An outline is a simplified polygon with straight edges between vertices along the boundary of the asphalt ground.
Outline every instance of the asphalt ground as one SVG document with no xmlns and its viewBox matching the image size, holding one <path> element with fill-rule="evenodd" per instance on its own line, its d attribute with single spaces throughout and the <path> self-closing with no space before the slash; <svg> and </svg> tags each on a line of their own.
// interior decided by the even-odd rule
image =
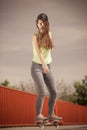
<svg viewBox="0 0 87 130">
<path fill-rule="evenodd" d="M 57 128 L 54 126 L 46 126 L 42 129 L 45 130 L 87 130 L 87 125 L 62 125 L 64 126 L 60 126 Z M 6 127 L 8 128 L 4 127 L 6 128 L 0 128 L 2 130 L 40 130 L 40 128 L 36 126 L 35 127 L 31 126 L 33 127 Z"/>
</svg>

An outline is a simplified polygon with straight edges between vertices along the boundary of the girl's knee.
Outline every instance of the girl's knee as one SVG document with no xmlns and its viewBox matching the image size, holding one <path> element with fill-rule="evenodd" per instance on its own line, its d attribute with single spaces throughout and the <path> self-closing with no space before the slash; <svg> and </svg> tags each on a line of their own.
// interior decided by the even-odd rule
<svg viewBox="0 0 87 130">
<path fill-rule="evenodd" d="M 51 95 L 53 98 L 57 98 L 57 92 L 55 91 L 54 90 L 51 94 Z"/>
<path fill-rule="evenodd" d="M 39 93 L 39 97 L 45 98 L 44 97 L 47 95 L 44 93 Z"/>
</svg>

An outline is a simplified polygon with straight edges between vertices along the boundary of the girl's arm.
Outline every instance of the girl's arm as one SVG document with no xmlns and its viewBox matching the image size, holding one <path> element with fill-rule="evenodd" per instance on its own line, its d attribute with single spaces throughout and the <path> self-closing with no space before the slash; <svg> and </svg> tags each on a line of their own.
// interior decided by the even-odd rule
<svg viewBox="0 0 87 130">
<path fill-rule="evenodd" d="M 41 50 L 40 50 L 38 45 L 36 36 L 34 34 L 33 39 L 33 43 L 38 55 L 40 60 L 43 66 L 45 63 L 44 58 L 42 53 Z"/>
</svg>

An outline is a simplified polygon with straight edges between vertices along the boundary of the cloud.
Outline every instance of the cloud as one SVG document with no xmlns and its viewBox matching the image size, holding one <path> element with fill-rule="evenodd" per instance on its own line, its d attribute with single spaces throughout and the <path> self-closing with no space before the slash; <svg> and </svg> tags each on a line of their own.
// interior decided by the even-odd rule
<svg viewBox="0 0 87 130">
<path fill-rule="evenodd" d="M 87 74 L 87 68 L 86 70 L 87 62 L 87 57 L 86 59 L 87 53 L 87 19 L 86 15 L 87 9 L 86 5 L 87 1 L 83 0 L 85 1 L 79 0 L 79 2 L 75 0 L 65 0 L 67 1 L 61 0 L 52 0 L 54 1 L 46 0 L 43 1 L 39 0 L 35 1 L 29 0 L 12 0 L 14 1 L 8 0 L 9 1 L 4 0 L 0 2 L 0 54 L 0 79 L 4 79 L 7 78 L 13 82 L 17 82 L 20 80 L 27 80 L 31 77 L 30 72 L 30 68 L 32 60 L 32 36 L 34 32 L 36 29 L 35 21 L 38 14 L 43 12 L 47 14 L 49 18 L 50 26 L 50 28 L 53 34 L 53 39 L 55 46 L 52 52 L 53 61 L 52 66 L 53 64 L 53 72 L 55 76 L 55 78 L 62 78 L 66 81 L 72 82 L 74 79 L 78 79 L 82 77 L 83 75 Z"/>
</svg>

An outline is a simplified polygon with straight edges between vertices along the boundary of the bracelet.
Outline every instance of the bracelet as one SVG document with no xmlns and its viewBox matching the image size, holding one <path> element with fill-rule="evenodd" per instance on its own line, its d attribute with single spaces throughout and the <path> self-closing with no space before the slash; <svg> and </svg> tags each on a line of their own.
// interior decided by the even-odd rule
<svg viewBox="0 0 87 130">
<path fill-rule="evenodd" d="M 48 66 L 46 65 L 48 64 L 43 64 L 42 66 L 43 68 Z"/>
</svg>

